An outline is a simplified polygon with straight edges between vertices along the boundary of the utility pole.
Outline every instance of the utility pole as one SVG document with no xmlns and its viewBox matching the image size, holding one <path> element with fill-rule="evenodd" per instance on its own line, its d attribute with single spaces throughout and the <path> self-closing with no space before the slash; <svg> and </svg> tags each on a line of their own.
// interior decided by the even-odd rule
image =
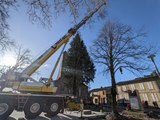
<svg viewBox="0 0 160 120">
<path fill-rule="evenodd" d="M 159 79 L 160 77 L 160 73 L 156 64 L 154 60 L 155 55 L 153 54 L 152 54 L 148 56 L 149 60 L 150 58 L 151 60 L 152 61 L 157 72 Z"/>
</svg>

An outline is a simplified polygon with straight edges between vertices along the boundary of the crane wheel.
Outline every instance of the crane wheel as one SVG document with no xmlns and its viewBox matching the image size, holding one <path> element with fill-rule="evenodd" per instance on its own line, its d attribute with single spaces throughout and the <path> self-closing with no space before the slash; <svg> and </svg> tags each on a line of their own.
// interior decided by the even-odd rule
<svg viewBox="0 0 160 120">
<path fill-rule="evenodd" d="M 40 104 L 40 100 L 32 99 L 30 99 L 26 104 L 24 108 L 25 117 L 28 119 L 33 119 L 40 115 L 42 111 L 43 107 L 41 103 Z"/>
<path fill-rule="evenodd" d="M 47 116 L 52 117 L 58 114 L 60 111 L 62 107 L 62 106 L 59 102 L 58 100 L 53 100 L 55 101 L 47 101 L 46 106 L 46 110 Z"/>
<path fill-rule="evenodd" d="M 13 111 L 14 109 L 14 101 L 10 100 L 11 99 L 7 99 L 3 98 L 5 99 L 0 99 L 0 120 L 6 120 Z"/>
</svg>

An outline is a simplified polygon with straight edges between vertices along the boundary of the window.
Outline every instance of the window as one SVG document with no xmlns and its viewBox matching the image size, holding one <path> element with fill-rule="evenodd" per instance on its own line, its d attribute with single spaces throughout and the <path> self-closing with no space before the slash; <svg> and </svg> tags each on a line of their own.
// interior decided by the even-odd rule
<svg viewBox="0 0 160 120">
<path fill-rule="evenodd" d="M 144 90 L 144 87 L 143 83 L 139 83 L 140 90 Z"/>
<path fill-rule="evenodd" d="M 148 101 L 148 97 L 147 94 L 143 94 L 143 99 L 144 101 Z"/>
<path fill-rule="evenodd" d="M 149 89 L 153 89 L 153 87 L 152 82 L 147 82 L 148 88 Z"/>
<path fill-rule="evenodd" d="M 105 98 L 103 98 L 103 103 L 106 103 Z"/>
<path fill-rule="evenodd" d="M 96 103 L 98 103 L 98 99 L 96 97 L 95 102 Z"/>
<path fill-rule="evenodd" d="M 152 99 L 154 101 L 158 101 L 158 98 L 156 93 L 151 93 Z"/>
<path fill-rule="evenodd" d="M 126 89 L 127 91 L 126 86 L 122 86 L 123 91 L 126 91 Z"/>
<path fill-rule="evenodd" d="M 130 85 L 132 91 L 136 90 L 135 89 L 135 85 L 133 84 Z"/>
<path fill-rule="evenodd" d="M 105 95 L 105 91 L 103 91 L 103 95 Z"/>
</svg>

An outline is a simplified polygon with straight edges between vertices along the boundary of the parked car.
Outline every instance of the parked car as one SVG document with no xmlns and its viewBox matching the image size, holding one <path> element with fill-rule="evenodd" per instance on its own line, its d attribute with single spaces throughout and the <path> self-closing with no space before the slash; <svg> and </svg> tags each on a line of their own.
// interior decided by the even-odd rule
<svg viewBox="0 0 160 120">
<path fill-rule="evenodd" d="M 110 111 L 111 107 L 111 105 L 109 104 L 104 104 L 103 106 L 102 104 L 102 109 L 105 111 Z"/>
<path fill-rule="evenodd" d="M 131 103 L 128 101 L 130 100 L 123 99 L 119 99 L 117 102 L 118 106 L 128 107 L 126 106 Z"/>
</svg>

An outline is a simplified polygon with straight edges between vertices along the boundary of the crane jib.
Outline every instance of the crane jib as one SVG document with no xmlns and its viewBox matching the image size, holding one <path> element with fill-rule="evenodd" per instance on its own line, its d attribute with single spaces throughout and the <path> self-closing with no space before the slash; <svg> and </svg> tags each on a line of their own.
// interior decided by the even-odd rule
<svg viewBox="0 0 160 120">
<path fill-rule="evenodd" d="M 31 64 L 25 69 L 23 70 L 22 75 L 23 77 L 23 73 L 24 74 L 28 76 L 32 75 L 44 62 L 48 60 L 48 58 L 54 54 L 60 47 L 69 41 L 70 37 L 76 33 L 79 28 L 87 22 L 87 20 L 89 20 L 93 15 L 95 13 L 104 5 L 107 3 L 104 3 L 102 4 L 96 8 L 85 17 L 77 24 L 75 26 L 68 30 L 67 34 L 66 34 L 59 40 L 47 50 L 39 57 Z"/>
</svg>

